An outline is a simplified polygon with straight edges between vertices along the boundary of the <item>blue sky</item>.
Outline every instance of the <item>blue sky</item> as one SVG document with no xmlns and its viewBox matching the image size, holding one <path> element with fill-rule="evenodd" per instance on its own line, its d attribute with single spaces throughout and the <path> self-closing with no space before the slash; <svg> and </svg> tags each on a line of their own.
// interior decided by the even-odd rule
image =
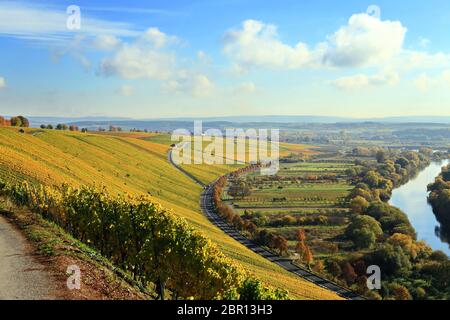
<svg viewBox="0 0 450 320">
<path fill-rule="evenodd" d="M 136 118 L 242 115 L 323 115 L 365 117 L 376 117 L 406 115 L 450 115 L 450 2 L 445 0 L 423 1 L 326 1 L 272 0 L 132 1 L 0 1 L 0 114 L 50 115 L 57 116 L 120 116 Z M 81 29 L 68 31 L 66 7 L 77 4 L 81 11 Z M 374 5 L 379 9 L 368 12 L 368 7 Z"/>
</svg>

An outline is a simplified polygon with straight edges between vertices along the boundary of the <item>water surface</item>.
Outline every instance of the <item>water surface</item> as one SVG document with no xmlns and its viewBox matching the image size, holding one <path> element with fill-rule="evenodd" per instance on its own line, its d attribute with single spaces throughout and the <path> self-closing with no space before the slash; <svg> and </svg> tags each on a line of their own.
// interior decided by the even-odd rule
<svg viewBox="0 0 450 320">
<path fill-rule="evenodd" d="M 440 173 L 443 166 L 449 164 L 448 160 L 445 161 L 432 163 L 429 167 L 420 172 L 418 176 L 399 188 L 394 190 L 390 204 L 399 208 L 408 215 L 408 217 L 418 235 L 418 240 L 424 240 L 435 250 L 441 250 L 450 256 L 450 246 L 447 238 L 447 243 L 440 234 L 440 224 L 436 219 L 431 207 L 427 201 L 428 194 L 427 189 L 427 185 L 435 180 Z"/>
</svg>

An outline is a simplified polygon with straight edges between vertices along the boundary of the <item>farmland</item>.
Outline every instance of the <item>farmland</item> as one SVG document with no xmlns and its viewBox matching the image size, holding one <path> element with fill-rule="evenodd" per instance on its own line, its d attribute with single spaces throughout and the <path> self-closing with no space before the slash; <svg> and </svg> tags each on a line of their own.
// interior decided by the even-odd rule
<svg viewBox="0 0 450 320">
<path fill-rule="evenodd" d="M 75 186 L 88 185 L 106 186 L 110 193 L 127 193 L 135 195 L 148 194 L 155 201 L 170 209 L 177 215 L 186 219 L 190 225 L 201 231 L 209 238 L 219 245 L 223 252 L 259 278 L 275 287 L 288 289 L 293 297 L 305 299 L 333 299 L 337 296 L 297 277 L 290 274 L 274 264 L 270 263 L 227 236 L 214 226 L 200 213 L 198 201 L 202 189 L 170 165 L 167 161 L 168 146 L 164 137 L 140 134 L 136 137 L 132 135 L 101 135 L 88 133 L 64 132 L 49 130 L 26 129 L 24 134 L 13 128 L 0 128 L 0 177 L 7 180 L 19 182 L 25 179 L 31 182 L 37 182 L 49 185 L 60 185 L 64 183 Z M 194 172 L 207 182 L 213 180 L 221 174 L 235 169 L 237 166 L 223 166 L 213 170 L 207 169 Z"/>
<path fill-rule="evenodd" d="M 250 190 L 250 194 L 242 198 L 235 198 L 224 192 L 224 200 L 238 213 L 245 219 L 250 220 L 259 227 L 282 236 L 288 240 L 290 250 L 295 251 L 297 231 L 301 228 L 306 230 L 308 242 L 316 257 L 324 258 L 337 254 L 338 248 L 343 249 L 349 246 L 347 241 L 341 239 L 350 218 L 350 211 L 346 202 L 346 198 L 353 187 L 346 175 L 346 171 L 354 166 L 345 162 L 316 162 L 310 160 L 306 162 L 282 163 L 277 176 L 262 176 L 256 171 L 239 178 L 245 180 Z"/>
</svg>

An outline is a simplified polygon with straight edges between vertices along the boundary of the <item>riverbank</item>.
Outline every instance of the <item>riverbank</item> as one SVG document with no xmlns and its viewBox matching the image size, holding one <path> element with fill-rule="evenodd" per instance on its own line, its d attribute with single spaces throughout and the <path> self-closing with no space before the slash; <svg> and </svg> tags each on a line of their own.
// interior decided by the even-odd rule
<svg viewBox="0 0 450 320">
<path fill-rule="evenodd" d="M 449 245 L 445 238 L 441 236 L 440 230 L 440 224 L 437 220 L 433 212 L 432 206 L 427 202 L 428 195 L 427 186 L 434 181 L 436 177 L 440 174 L 442 167 L 449 164 L 449 159 L 444 161 L 434 162 L 424 169 L 414 178 L 407 183 L 394 190 L 393 191 L 391 199 L 389 203 L 393 206 L 398 208 L 406 214 L 417 234 L 417 239 L 425 241 L 433 250 L 441 250 L 450 256 L 450 250 Z"/>
</svg>

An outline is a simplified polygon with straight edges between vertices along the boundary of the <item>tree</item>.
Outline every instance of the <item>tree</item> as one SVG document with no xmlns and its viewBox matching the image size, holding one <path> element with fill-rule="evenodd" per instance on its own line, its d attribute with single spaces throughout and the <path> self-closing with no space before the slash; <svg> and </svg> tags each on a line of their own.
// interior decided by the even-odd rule
<svg viewBox="0 0 450 320">
<path fill-rule="evenodd" d="M 297 232 L 296 237 L 298 242 L 305 242 L 306 240 L 306 233 L 304 229 L 301 229 L 297 230 Z"/>
<path fill-rule="evenodd" d="M 409 160 L 404 157 L 400 157 L 402 158 L 397 159 L 395 163 L 399 165 L 403 168 L 406 168 L 409 164 Z"/>
<path fill-rule="evenodd" d="M 381 178 L 379 174 L 375 171 L 371 170 L 366 173 L 363 179 L 363 182 L 367 184 L 370 188 L 378 188 L 380 181 Z"/>
<path fill-rule="evenodd" d="M 412 297 L 407 288 L 401 285 L 395 284 L 392 289 L 393 295 L 396 301 L 397 300 L 412 300 Z"/>
<path fill-rule="evenodd" d="M 410 270 L 412 266 L 409 257 L 405 254 L 400 246 L 394 246 L 388 243 L 387 244 L 383 244 L 380 248 L 372 253 L 367 255 L 366 259 L 368 264 L 373 265 L 378 265 L 383 270 L 383 274 L 387 276 L 396 275 L 401 275 L 405 274 Z"/>
<path fill-rule="evenodd" d="M 53 130 L 51 129 L 53 129 L 53 125 L 49 124 L 47 125 L 47 129 Z"/>
<path fill-rule="evenodd" d="M 420 242 L 415 242 L 413 238 L 411 236 L 404 234 L 399 233 L 395 233 L 390 237 L 386 241 L 394 246 L 399 246 L 402 248 L 403 252 L 407 254 L 412 259 L 416 259 L 422 250 L 425 249 Z"/>
<path fill-rule="evenodd" d="M 346 282 L 349 286 L 353 284 L 357 278 L 358 276 L 355 271 L 351 264 L 349 262 L 345 262 L 343 267 L 342 269 L 342 273 L 344 278 Z"/>
<path fill-rule="evenodd" d="M 16 117 L 20 119 L 20 120 L 21 125 L 19 126 L 24 127 L 29 127 L 30 124 L 28 119 L 22 116 L 20 116 Z"/>
<path fill-rule="evenodd" d="M 69 127 L 65 124 L 58 124 L 56 127 L 57 130 L 67 130 L 68 128 Z"/>
<path fill-rule="evenodd" d="M 48 127 L 46 125 L 42 124 L 40 126 L 41 129 L 45 129 Z"/>
<path fill-rule="evenodd" d="M 18 117 L 12 117 L 10 121 L 11 121 L 11 126 L 20 127 L 22 124 L 21 119 Z"/>
<path fill-rule="evenodd" d="M 342 273 L 342 270 L 339 264 L 334 260 L 327 260 L 326 263 L 326 268 L 329 273 L 335 278 L 339 277 Z"/>
<path fill-rule="evenodd" d="M 249 196 L 251 194 L 250 189 L 248 185 L 245 181 L 239 180 L 235 181 L 233 181 L 229 188 L 228 193 L 230 195 L 233 197 L 237 197 L 242 198 Z"/>
<path fill-rule="evenodd" d="M 281 236 L 275 236 L 275 237 L 273 240 L 273 246 L 279 251 L 279 255 L 283 255 L 283 253 L 287 252 L 288 248 L 288 240 Z"/>
<path fill-rule="evenodd" d="M 297 239 L 296 252 L 300 255 L 301 261 L 307 265 L 309 268 L 313 260 L 313 254 L 311 250 L 307 244 L 306 243 L 306 234 L 304 229 L 299 229 L 297 232 Z"/>
<path fill-rule="evenodd" d="M 376 158 L 378 163 L 383 163 L 388 159 L 387 154 L 384 150 L 379 150 L 376 154 Z"/>
<path fill-rule="evenodd" d="M 345 233 L 347 237 L 351 239 L 359 249 L 371 248 L 375 245 L 376 241 L 383 233 L 383 232 L 378 221 L 373 218 L 369 216 L 356 216 L 347 228 Z"/>
<path fill-rule="evenodd" d="M 70 125 L 69 130 L 72 131 L 78 131 L 78 126 L 74 125 Z"/>
<path fill-rule="evenodd" d="M 314 272 L 319 273 L 319 274 L 323 272 L 325 268 L 324 263 L 323 264 L 322 260 L 317 260 L 314 265 L 313 270 Z"/>
<path fill-rule="evenodd" d="M 369 206 L 370 205 L 368 201 L 364 198 L 360 196 L 357 196 L 350 201 L 350 206 L 353 212 L 356 213 L 361 214 L 365 212 Z"/>
</svg>

